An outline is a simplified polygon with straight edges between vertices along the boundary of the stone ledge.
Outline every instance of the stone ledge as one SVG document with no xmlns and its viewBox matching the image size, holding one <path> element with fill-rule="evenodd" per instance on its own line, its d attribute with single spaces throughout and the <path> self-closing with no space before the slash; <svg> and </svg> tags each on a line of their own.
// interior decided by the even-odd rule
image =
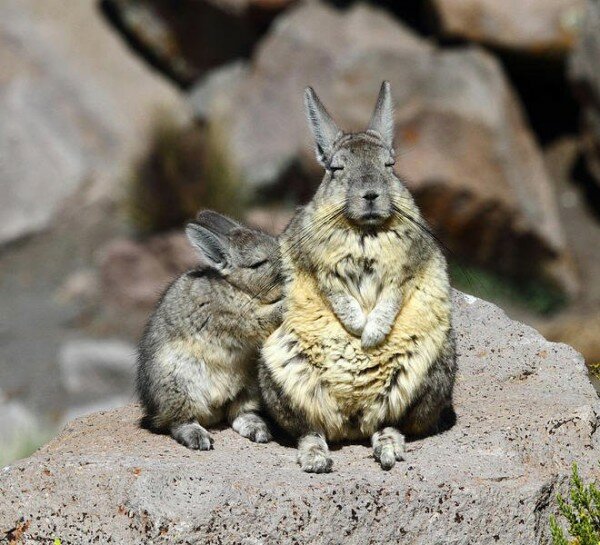
<svg viewBox="0 0 600 545">
<path fill-rule="evenodd" d="M 0 471 L 0 543 L 15 528 L 20 528 L 22 543 L 38 543 L 58 537 L 65 543 L 111 542 L 122 543 L 180 543 L 265 545 L 293 543 L 362 544 L 396 543 L 517 544 L 545 543 L 548 539 L 547 518 L 553 507 L 555 493 L 566 486 L 571 463 L 576 460 L 585 476 L 597 471 L 600 448 L 598 433 L 599 400 L 588 379 L 582 359 L 570 346 L 548 343 L 533 329 L 508 319 L 499 308 L 458 292 L 454 297 L 460 371 L 456 391 L 457 425 L 444 434 L 409 443 L 406 461 L 398 464 L 391 472 L 383 472 L 375 462 L 367 445 L 345 445 L 333 450 L 334 474 L 304 475 L 295 464 L 295 449 L 275 442 L 263 446 L 250 443 L 228 429 L 215 432 L 215 451 L 192 453 L 166 436 L 154 435 L 138 427 L 139 409 L 134 405 L 72 421 L 59 436 L 34 455 Z"/>
</svg>

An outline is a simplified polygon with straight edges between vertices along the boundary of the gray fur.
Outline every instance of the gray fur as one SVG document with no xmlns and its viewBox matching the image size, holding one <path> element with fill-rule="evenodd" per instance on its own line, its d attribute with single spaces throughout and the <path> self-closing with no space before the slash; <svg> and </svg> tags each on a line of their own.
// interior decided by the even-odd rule
<svg viewBox="0 0 600 545">
<path fill-rule="evenodd" d="M 137 387 L 144 411 L 146 424 L 154 430 L 168 432 L 179 442 L 190 448 L 204 450 L 212 448 L 212 439 L 205 428 L 226 419 L 240 435 L 257 442 L 267 442 L 271 437 L 266 425 L 258 413 L 260 409 L 260 396 L 258 392 L 256 362 L 261 343 L 280 324 L 283 306 L 279 249 L 276 239 L 259 231 L 252 230 L 213 212 L 203 212 L 186 230 L 192 244 L 200 253 L 207 265 L 182 275 L 169 286 L 149 321 L 139 346 L 138 358 Z"/>
<path fill-rule="evenodd" d="M 394 321 L 398 313 L 402 303 L 402 297 L 391 297 L 382 299 L 378 305 L 370 312 L 369 319 L 364 328 L 361 335 L 361 341 L 362 347 L 366 349 L 375 347 L 382 343 L 390 331 Z"/>
<path fill-rule="evenodd" d="M 368 130 L 373 131 L 379 135 L 384 143 L 390 148 L 393 148 L 394 136 L 394 109 L 390 86 L 389 82 L 385 81 L 382 84 L 375 108 L 369 126 Z"/>
<path fill-rule="evenodd" d="M 404 459 L 405 445 L 405 438 L 398 430 L 392 427 L 387 427 L 375 433 L 372 437 L 372 444 L 374 457 L 380 464 L 383 469 L 388 470 L 392 468 L 396 462 Z"/>
<path fill-rule="evenodd" d="M 315 140 L 315 147 L 317 159 L 323 166 L 327 166 L 330 159 L 333 147 L 337 137 L 341 135 L 341 132 L 311 87 L 308 87 L 305 92 L 305 105 L 307 117 Z"/>
<path fill-rule="evenodd" d="M 326 440 L 321 434 L 312 432 L 307 434 L 300 438 L 298 445 L 298 450 L 297 459 L 298 463 L 305 472 L 314 473 L 329 473 L 332 469 L 333 463 Z"/>
<path fill-rule="evenodd" d="M 169 430 L 173 438 L 174 438 L 181 444 L 191 449 L 198 450 L 212 450 L 214 441 L 212 437 L 205 428 L 196 422 L 188 422 L 190 423 L 176 424 L 172 425 Z"/>
<path fill-rule="evenodd" d="M 328 290 L 326 294 L 334 311 L 348 332 L 356 336 L 360 336 L 364 332 L 366 321 L 366 317 L 358 301 L 349 294 L 335 290 Z M 365 336 L 371 343 L 371 337 Z"/>
<path fill-rule="evenodd" d="M 427 377 L 416 396 L 414 401 L 401 423 L 401 427 L 405 432 L 413 437 L 422 437 L 427 435 L 444 431 L 453 424 L 456 417 L 452 404 L 452 397 L 457 369 L 456 352 L 456 344 L 454 330 L 449 330 L 447 336 L 447 341 L 430 369 Z"/>
<path fill-rule="evenodd" d="M 405 369 L 414 361 L 428 361 L 425 374 L 410 392 L 410 401 L 399 415 L 391 419 L 383 415 L 371 435 L 374 456 L 385 470 L 404 458 L 404 432 L 412 436 L 423 436 L 442 430 L 444 413 L 452 414 L 452 394 L 456 371 L 455 347 L 449 312 L 450 296 L 445 260 L 406 187 L 393 171 L 395 153 L 393 147 L 393 107 L 389 85 L 384 81 L 368 130 L 362 133 L 342 134 L 311 88 L 306 91 L 305 102 L 308 120 L 315 139 L 318 159 L 326 168 L 325 175 L 312 200 L 298 211 L 281 238 L 284 277 L 288 299 L 293 288 L 302 292 L 302 283 L 293 283 L 299 274 L 311 276 L 336 317 L 350 336 L 360 338 L 362 349 L 367 353 L 385 343 L 405 302 L 403 293 L 432 293 L 433 286 L 422 284 L 420 278 L 435 282 L 435 295 L 426 296 L 435 303 L 420 310 L 436 323 L 438 344 L 432 358 L 421 345 L 429 330 L 418 331 L 402 340 L 403 350 L 393 357 L 394 372 L 366 413 L 387 415 L 389 403 L 402 397 L 400 382 Z M 322 352 L 322 359 L 317 361 L 300 347 L 303 329 L 296 321 L 288 323 L 284 313 L 284 323 L 268 340 L 259 365 L 259 381 L 265 405 L 279 425 L 299 440 L 298 460 L 304 471 L 328 471 L 331 467 L 327 442 L 328 432 L 308 423 L 319 421 L 321 412 L 310 407 L 328 400 L 327 411 L 333 411 L 331 398 L 320 389 L 329 389 L 328 383 L 309 387 L 304 372 L 287 372 L 297 366 L 298 370 L 320 369 L 332 344 L 351 345 L 343 338 L 329 338 L 311 346 L 311 354 Z M 380 256 L 361 251 L 373 241 L 386 241 L 394 249 L 395 239 L 402 251 L 401 258 L 392 253 Z M 364 414 L 345 414 L 341 429 L 352 430 L 344 439 L 361 436 L 359 429 Z M 292 395 L 292 376 L 297 382 L 295 393 L 306 390 L 312 396 L 309 404 Z M 365 293 L 373 285 L 378 286 L 371 306 Z M 380 272 L 394 270 L 391 281 L 377 279 Z M 285 379 L 281 383 L 271 371 L 271 363 Z M 340 440 L 339 427 L 330 432 Z M 341 252 L 346 244 L 348 248 L 347 258 Z M 328 362 L 329 374 L 333 364 Z"/>
</svg>

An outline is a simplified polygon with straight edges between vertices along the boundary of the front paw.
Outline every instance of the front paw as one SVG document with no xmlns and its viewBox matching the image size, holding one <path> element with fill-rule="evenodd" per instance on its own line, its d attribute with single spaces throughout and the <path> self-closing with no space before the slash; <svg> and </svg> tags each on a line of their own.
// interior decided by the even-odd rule
<svg viewBox="0 0 600 545">
<path fill-rule="evenodd" d="M 297 461 L 303 471 L 310 473 L 328 473 L 332 471 L 333 464 L 326 441 L 320 434 L 309 433 L 299 440 Z"/>
<path fill-rule="evenodd" d="M 392 427 L 388 427 L 375 433 L 372 437 L 373 454 L 375 459 L 381 466 L 385 470 L 389 470 L 395 465 L 396 461 L 400 461 L 404 460 L 405 452 L 405 438 L 399 431 Z"/>
<path fill-rule="evenodd" d="M 376 324 L 372 322 L 367 322 L 362 332 L 361 339 L 361 345 L 363 349 L 369 349 L 377 346 L 381 344 L 385 339 L 387 335 L 387 331 L 384 330 Z"/>
<path fill-rule="evenodd" d="M 356 313 L 352 315 L 348 316 L 342 321 L 345 328 L 349 333 L 357 337 L 360 337 L 364 330 L 366 321 L 366 318 L 361 309 L 360 313 Z"/>
<path fill-rule="evenodd" d="M 306 452 L 298 455 L 298 463 L 303 471 L 310 473 L 328 473 L 332 471 L 333 461 L 327 452 L 316 452 Z"/>
<path fill-rule="evenodd" d="M 232 424 L 232 428 L 243 437 L 257 443 L 266 443 L 270 441 L 272 437 L 266 424 L 260 416 L 253 413 L 244 413 L 235 418 Z"/>
<path fill-rule="evenodd" d="M 213 447 L 214 440 L 207 430 L 201 426 L 196 422 L 191 422 L 174 427 L 171 431 L 173 438 L 183 445 L 190 449 L 204 451 L 211 450 Z"/>
</svg>

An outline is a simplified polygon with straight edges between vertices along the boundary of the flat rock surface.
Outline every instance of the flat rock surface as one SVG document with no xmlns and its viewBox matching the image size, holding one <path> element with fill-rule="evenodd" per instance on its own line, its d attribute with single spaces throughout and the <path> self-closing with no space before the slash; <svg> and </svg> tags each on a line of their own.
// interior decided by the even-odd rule
<svg viewBox="0 0 600 545">
<path fill-rule="evenodd" d="M 456 293 L 455 302 L 460 371 L 456 391 L 457 424 L 447 433 L 408 443 L 407 459 L 386 473 L 376 464 L 367 445 L 345 445 L 334 450 L 334 472 L 326 475 L 303 474 L 295 464 L 295 448 L 276 442 L 265 445 L 252 444 L 228 429 L 215 432 L 215 450 L 208 452 L 191 452 L 167 437 L 152 434 L 138 427 L 139 409 L 133 406 L 76 420 L 65 428 L 61 435 L 33 456 L 0 471 L 0 542 L 45 543 L 59 537 L 63 543 L 241 543 L 246 545 L 295 543 L 360 544 L 414 543 L 423 544 L 531 544 L 548 542 L 547 520 L 555 505 L 553 496 L 566 486 L 571 463 L 576 460 L 585 476 L 597 470 L 599 400 L 588 379 L 581 356 L 567 346 L 547 342 L 533 329 L 512 321 L 491 304 Z"/>
</svg>

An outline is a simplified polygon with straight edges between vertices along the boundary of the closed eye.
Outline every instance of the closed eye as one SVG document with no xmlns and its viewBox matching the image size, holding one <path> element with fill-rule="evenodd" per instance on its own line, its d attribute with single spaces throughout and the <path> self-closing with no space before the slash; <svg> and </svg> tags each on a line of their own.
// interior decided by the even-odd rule
<svg viewBox="0 0 600 545">
<path fill-rule="evenodd" d="M 267 263 L 268 261 L 269 260 L 266 259 L 262 260 L 253 264 L 249 265 L 248 268 L 255 269 L 256 269 Z"/>
<path fill-rule="evenodd" d="M 386 167 L 391 167 L 395 165 L 395 160 L 392 159 L 392 160 L 387 161 L 385 164 Z"/>
</svg>

